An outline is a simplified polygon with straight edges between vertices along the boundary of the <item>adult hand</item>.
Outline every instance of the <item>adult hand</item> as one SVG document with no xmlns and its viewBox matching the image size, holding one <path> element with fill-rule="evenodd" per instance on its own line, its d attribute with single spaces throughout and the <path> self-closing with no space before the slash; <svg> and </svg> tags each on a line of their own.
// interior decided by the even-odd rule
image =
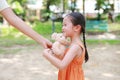
<svg viewBox="0 0 120 80">
<path fill-rule="evenodd" d="M 47 39 L 43 38 L 45 39 L 42 41 L 42 46 L 45 48 L 51 48 L 52 46 L 52 42 L 51 42 Z"/>
</svg>

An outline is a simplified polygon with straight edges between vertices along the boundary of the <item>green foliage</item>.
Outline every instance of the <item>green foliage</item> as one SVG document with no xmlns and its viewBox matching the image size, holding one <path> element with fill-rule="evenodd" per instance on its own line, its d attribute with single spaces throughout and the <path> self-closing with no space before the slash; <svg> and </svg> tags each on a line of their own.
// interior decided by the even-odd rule
<svg viewBox="0 0 120 80">
<path fill-rule="evenodd" d="M 50 12 L 49 6 L 51 5 L 55 5 L 59 4 L 61 0 L 43 0 L 43 4 L 45 7 L 46 12 Z"/>
<path fill-rule="evenodd" d="M 111 10 L 112 10 L 112 6 L 114 6 L 110 4 L 108 0 L 95 0 L 97 1 L 95 10 L 99 10 L 98 11 L 101 9 L 105 12 L 103 13 L 108 13 L 110 9 Z M 109 6 L 109 7 L 108 8 L 108 6 Z"/>
<path fill-rule="evenodd" d="M 43 0 L 43 4 L 46 6 L 47 4 L 54 5 L 52 4 L 56 5 L 54 4 L 59 4 L 61 0 Z"/>
<path fill-rule="evenodd" d="M 119 15 L 115 17 L 115 21 L 118 22 L 120 22 L 120 13 Z"/>
<path fill-rule="evenodd" d="M 22 7 L 18 1 L 14 1 L 16 2 L 12 3 L 12 6 L 11 6 L 15 12 L 15 13 L 19 15 L 20 14 L 24 13 L 24 11 Z"/>
<path fill-rule="evenodd" d="M 48 34 L 52 34 L 52 21 L 49 21 L 44 23 L 37 21 L 36 21 L 33 26 L 33 29 L 39 33 L 42 34 L 47 35 Z M 55 22 L 55 32 L 61 32 L 62 26 L 63 25 L 59 22 Z"/>
<path fill-rule="evenodd" d="M 104 14 L 108 13 L 110 9 L 111 10 L 112 10 L 112 6 L 109 2 L 108 0 L 96 0 L 96 2 L 97 2 L 95 6 L 96 6 L 95 9 L 96 10 L 98 10 L 98 19 L 101 20 L 102 18 L 101 17 L 100 10 L 102 9 Z M 111 8 L 108 7 L 109 5 L 110 7 Z"/>
<path fill-rule="evenodd" d="M 24 20 L 25 18 L 25 6 L 27 2 L 27 0 L 8 0 L 8 2 L 11 6 L 11 7 L 16 14 Z"/>
<path fill-rule="evenodd" d="M 100 10 L 101 9 L 103 4 L 104 4 L 104 0 L 95 0 L 97 1 L 95 10 Z"/>
<path fill-rule="evenodd" d="M 8 0 L 8 3 L 11 4 L 15 2 L 19 2 L 21 6 L 24 6 L 26 4 L 27 0 Z"/>
<path fill-rule="evenodd" d="M 40 20 L 44 22 L 49 20 L 50 16 L 50 12 L 46 12 L 46 11 L 47 10 L 43 9 L 39 12 L 41 12 L 41 19 Z"/>
</svg>

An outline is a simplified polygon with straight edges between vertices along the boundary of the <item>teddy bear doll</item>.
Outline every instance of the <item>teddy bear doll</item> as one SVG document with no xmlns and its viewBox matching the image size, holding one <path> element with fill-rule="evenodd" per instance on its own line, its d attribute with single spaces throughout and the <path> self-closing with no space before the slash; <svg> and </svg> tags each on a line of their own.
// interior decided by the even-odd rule
<svg viewBox="0 0 120 80">
<path fill-rule="evenodd" d="M 51 37 L 54 41 L 55 40 L 53 44 L 51 49 L 52 49 L 53 54 L 54 54 L 59 57 L 65 56 L 64 55 L 66 48 L 67 43 L 68 45 L 68 41 L 62 33 L 53 33 Z"/>
</svg>

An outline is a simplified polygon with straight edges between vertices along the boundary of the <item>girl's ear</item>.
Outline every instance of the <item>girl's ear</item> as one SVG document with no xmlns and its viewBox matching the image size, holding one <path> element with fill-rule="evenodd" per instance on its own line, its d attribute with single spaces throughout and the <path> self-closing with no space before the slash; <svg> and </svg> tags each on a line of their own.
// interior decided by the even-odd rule
<svg viewBox="0 0 120 80">
<path fill-rule="evenodd" d="M 74 25 L 74 31 L 81 31 L 81 26 L 80 25 L 76 25 L 75 27 Z"/>
</svg>

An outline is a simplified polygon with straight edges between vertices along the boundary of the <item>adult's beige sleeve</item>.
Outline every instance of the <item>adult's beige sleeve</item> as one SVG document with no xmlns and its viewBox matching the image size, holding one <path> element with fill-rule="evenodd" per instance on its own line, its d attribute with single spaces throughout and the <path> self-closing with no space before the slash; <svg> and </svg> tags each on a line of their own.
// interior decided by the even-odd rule
<svg viewBox="0 0 120 80">
<path fill-rule="evenodd" d="M 7 0 L 0 0 L 0 12 L 6 8 L 10 7 L 9 6 L 7 2 L 5 1 Z"/>
</svg>

